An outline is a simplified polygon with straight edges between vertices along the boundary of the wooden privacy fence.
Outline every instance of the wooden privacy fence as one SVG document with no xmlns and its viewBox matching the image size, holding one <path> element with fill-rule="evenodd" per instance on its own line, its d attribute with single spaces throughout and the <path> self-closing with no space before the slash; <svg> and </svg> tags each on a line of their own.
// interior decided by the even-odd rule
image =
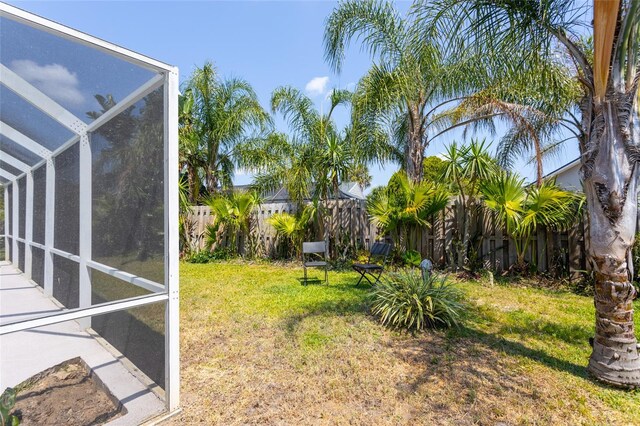
<svg viewBox="0 0 640 426">
<path fill-rule="evenodd" d="M 530 263 L 536 265 L 539 272 L 548 272 L 558 275 L 575 274 L 586 269 L 585 222 L 578 219 L 569 231 L 558 232 L 549 230 L 539 227 L 524 258 Z M 371 222 L 366 210 L 366 201 L 356 199 L 342 199 L 337 201 L 332 200 L 327 203 L 329 217 L 328 222 L 332 244 L 329 245 L 335 248 L 336 240 L 339 245 L 349 244 L 353 249 L 369 249 L 372 242 L 380 240 L 394 244 L 392 236 L 379 234 L 377 227 Z M 454 241 L 458 224 L 456 201 L 429 221 L 429 226 L 421 227 L 412 230 L 406 235 L 411 247 L 419 252 L 423 258 L 429 258 L 437 265 L 442 268 L 454 265 L 456 260 Z M 496 226 L 494 216 L 483 211 L 479 216 L 477 223 L 472 224 L 472 232 L 475 236 L 473 245 L 477 260 L 487 269 L 499 272 L 507 269 L 516 262 L 516 251 L 514 243 L 500 226 Z M 276 256 L 280 253 L 275 231 L 267 219 L 275 214 L 282 213 L 295 214 L 296 208 L 293 203 L 279 202 L 262 204 L 255 211 L 253 231 L 258 245 L 258 254 L 270 257 Z M 195 206 L 188 218 L 192 223 L 192 248 L 197 250 L 205 248 L 205 236 L 207 225 L 214 223 L 210 208 L 206 206 Z M 229 235 L 222 235 L 222 245 L 229 245 Z"/>
<path fill-rule="evenodd" d="M 376 227 L 370 221 L 365 209 L 366 201 L 355 199 L 342 199 L 338 200 L 330 200 L 325 204 L 328 210 L 328 225 L 331 238 L 339 237 L 340 242 L 347 241 L 353 248 L 368 248 L 373 240 L 377 235 Z M 260 253 L 269 256 L 275 256 L 278 252 L 278 243 L 275 231 L 272 226 L 268 223 L 268 219 L 275 214 L 282 213 L 296 214 L 296 205 L 288 202 L 263 203 L 255 211 L 253 231 L 256 234 Z M 206 241 L 205 235 L 208 224 L 212 224 L 214 219 L 209 206 L 194 206 L 188 220 L 193 224 L 191 235 L 194 249 L 204 249 Z M 222 245 L 229 245 L 229 235 L 222 235 Z"/>
</svg>

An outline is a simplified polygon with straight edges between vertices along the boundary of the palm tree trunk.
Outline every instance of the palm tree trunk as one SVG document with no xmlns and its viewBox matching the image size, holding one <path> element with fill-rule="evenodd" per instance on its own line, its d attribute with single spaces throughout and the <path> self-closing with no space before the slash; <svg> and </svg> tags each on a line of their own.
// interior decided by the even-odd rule
<svg viewBox="0 0 640 426">
<path fill-rule="evenodd" d="M 595 106 L 591 124 L 591 135 L 583 161 L 584 182 L 589 214 L 589 259 L 595 272 L 596 333 L 593 343 L 593 351 L 589 360 L 588 371 L 601 381 L 620 387 L 640 387 L 640 360 L 634 327 L 632 302 L 636 295 L 636 290 L 631 281 L 633 268 L 630 253 L 634 240 L 637 216 L 637 173 L 635 149 L 640 143 L 637 110 L 633 111 L 635 89 L 632 95 L 617 94 L 602 102 L 601 106 Z"/>
<path fill-rule="evenodd" d="M 187 164 L 187 173 L 189 193 L 189 200 L 192 205 L 195 205 L 197 201 L 199 193 L 199 188 L 196 181 L 196 175 L 197 171 L 193 165 Z"/>
<path fill-rule="evenodd" d="M 424 130 L 421 123 L 421 119 L 417 107 L 409 107 L 409 127 L 408 142 L 405 154 L 405 167 L 408 178 L 415 183 L 421 183 L 424 177 L 423 163 L 424 161 L 424 153 L 423 142 Z"/>
</svg>

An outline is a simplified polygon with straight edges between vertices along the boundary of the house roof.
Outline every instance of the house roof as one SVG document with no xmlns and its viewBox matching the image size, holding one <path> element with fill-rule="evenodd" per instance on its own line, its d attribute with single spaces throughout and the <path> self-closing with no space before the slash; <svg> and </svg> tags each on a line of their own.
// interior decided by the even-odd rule
<svg viewBox="0 0 640 426">
<path fill-rule="evenodd" d="M 562 166 L 546 174 L 543 178 L 544 179 L 555 177 L 572 169 L 580 166 L 580 157 L 577 158 Z"/>
<path fill-rule="evenodd" d="M 339 199 L 354 199 L 365 200 L 366 198 L 360 185 L 354 182 L 345 182 L 340 185 L 339 190 Z M 282 187 L 276 190 L 268 192 L 263 195 L 265 202 L 286 202 L 290 201 L 290 197 L 286 188 Z M 245 190 L 251 189 L 251 185 L 238 185 L 233 187 L 236 189 Z M 313 192 L 313 188 L 311 188 L 311 192 Z"/>
</svg>

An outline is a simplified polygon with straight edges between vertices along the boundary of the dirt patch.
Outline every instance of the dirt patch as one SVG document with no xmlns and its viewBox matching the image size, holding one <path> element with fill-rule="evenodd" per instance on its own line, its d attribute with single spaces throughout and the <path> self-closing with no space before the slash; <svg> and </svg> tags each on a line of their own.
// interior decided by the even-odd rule
<svg viewBox="0 0 640 426">
<path fill-rule="evenodd" d="M 102 424 L 107 421 L 126 414 L 126 410 L 118 400 L 111 394 L 103 383 L 91 370 L 81 358 L 77 357 L 64 362 L 35 375 L 16 386 L 18 394 L 13 414 L 21 418 L 21 425 L 25 426 L 34 425 L 51 425 L 84 426 Z"/>
</svg>

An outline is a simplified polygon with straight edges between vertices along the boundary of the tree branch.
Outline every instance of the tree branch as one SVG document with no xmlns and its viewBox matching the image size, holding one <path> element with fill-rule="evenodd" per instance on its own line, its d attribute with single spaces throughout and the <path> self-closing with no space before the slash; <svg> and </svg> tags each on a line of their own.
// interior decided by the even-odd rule
<svg viewBox="0 0 640 426">
<path fill-rule="evenodd" d="M 453 129 L 458 127 L 467 125 L 472 123 L 478 121 L 499 116 L 506 114 L 504 113 L 494 113 L 488 114 L 483 116 L 475 117 L 471 119 L 455 124 L 439 132 L 429 139 L 433 140 L 437 137 Z"/>
<path fill-rule="evenodd" d="M 572 57 L 576 62 L 582 71 L 587 83 L 589 84 L 589 89 L 593 91 L 593 71 L 584 53 L 568 38 L 563 30 L 559 29 L 549 28 L 550 33 L 555 36 L 562 45 L 564 45 Z"/>
</svg>

